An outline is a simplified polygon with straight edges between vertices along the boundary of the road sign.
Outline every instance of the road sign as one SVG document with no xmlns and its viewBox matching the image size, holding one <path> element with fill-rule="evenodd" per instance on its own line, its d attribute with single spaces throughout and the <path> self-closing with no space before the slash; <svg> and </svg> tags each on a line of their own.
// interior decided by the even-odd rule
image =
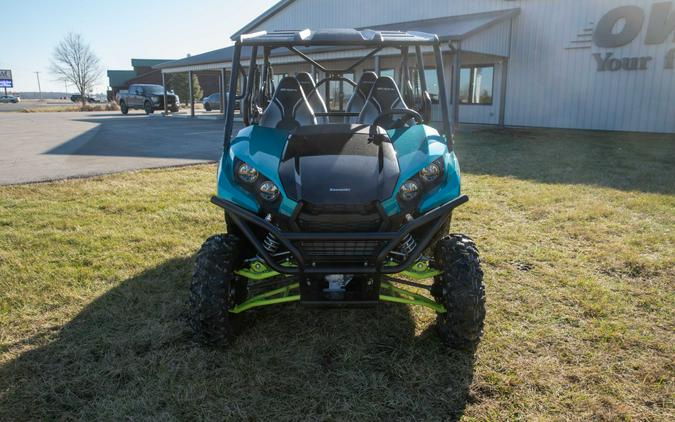
<svg viewBox="0 0 675 422">
<path fill-rule="evenodd" d="M 7 69 L 0 69 L 0 88 L 13 88 L 13 83 L 11 70 Z"/>
</svg>

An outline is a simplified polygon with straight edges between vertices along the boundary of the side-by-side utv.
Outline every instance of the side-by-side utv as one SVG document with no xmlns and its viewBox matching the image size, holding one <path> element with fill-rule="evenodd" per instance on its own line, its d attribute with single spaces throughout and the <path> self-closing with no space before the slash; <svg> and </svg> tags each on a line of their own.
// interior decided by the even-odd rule
<svg viewBox="0 0 675 422">
<path fill-rule="evenodd" d="M 236 100 L 227 103 L 224 150 L 218 171 L 217 192 L 211 201 L 224 210 L 227 233 L 209 237 L 198 253 L 190 293 L 190 322 L 197 338 L 208 344 L 225 345 L 231 341 L 235 326 L 242 313 L 260 307 L 292 302 L 315 306 L 366 306 L 386 302 L 425 306 L 437 313 L 438 333 L 450 347 L 474 348 L 482 335 L 485 295 L 477 247 L 468 236 L 448 233 L 453 210 L 469 199 L 460 193 L 460 174 L 453 144 L 439 37 L 428 33 L 347 29 L 262 32 L 243 36 L 235 42 L 228 98 L 238 99 L 245 127 L 232 137 Z M 322 77 L 318 84 L 309 72 L 278 78 L 270 64 L 277 56 L 293 54 Z M 400 57 L 398 84 L 391 78 L 363 69 L 375 56 Z M 339 50 L 353 61 L 348 67 L 333 69 L 312 58 Z M 427 88 L 425 58 L 433 63 L 438 89 L 437 106 L 433 104 Z M 350 98 L 332 99 L 335 84 L 354 88 Z M 429 125 L 434 114 L 440 131 Z M 344 76 L 357 74 L 358 83 Z"/>
</svg>

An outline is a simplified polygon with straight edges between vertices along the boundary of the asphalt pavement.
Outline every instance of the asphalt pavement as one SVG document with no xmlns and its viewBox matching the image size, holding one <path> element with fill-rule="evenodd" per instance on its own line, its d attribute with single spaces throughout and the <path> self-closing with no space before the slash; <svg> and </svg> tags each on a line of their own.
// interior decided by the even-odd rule
<svg viewBox="0 0 675 422">
<path fill-rule="evenodd" d="M 141 112 L 124 116 L 117 112 L 59 112 L 55 113 L 0 113 L 0 184 L 14 184 L 97 175 L 136 169 L 183 165 L 217 161 L 221 156 L 223 137 L 223 121 L 170 117 L 164 117 L 158 114 L 147 116 Z"/>
</svg>

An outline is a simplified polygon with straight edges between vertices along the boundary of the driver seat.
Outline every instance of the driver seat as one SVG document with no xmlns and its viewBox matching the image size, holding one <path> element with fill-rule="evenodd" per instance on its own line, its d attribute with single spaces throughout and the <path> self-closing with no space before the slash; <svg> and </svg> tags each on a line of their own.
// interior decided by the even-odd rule
<svg viewBox="0 0 675 422">
<path fill-rule="evenodd" d="M 375 82 L 366 102 L 359 116 L 358 121 L 361 124 L 372 125 L 379 115 L 385 112 L 395 109 L 401 109 L 408 108 L 404 101 L 400 92 L 392 77 L 382 76 Z M 394 116 L 389 116 L 380 122 L 380 126 L 386 129 L 390 128 L 394 122 Z"/>
<path fill-rule="evenodd" d="M 284 77 L 279 83 L 269 104 L 263 113 L 260 121 L 259 126 L 279 129 L 292 130 L 300 126 L 311 125 L 317 124 L 314 112 L 308 101 L 298 80 L 294 77 Z"/>
<path fill-rule="evenodd" d="M 377 73 L 370 71 L 368 71 L 363 73 L 356 87 L 345 108 L 345 112 L 352 113 L 360 113 L 365 105 L 372 88 L 378 78 Z M 355 116 L 350 116 L 345 118 L 345 123 L 357 123 L 359 117 Z"/>
</svg>

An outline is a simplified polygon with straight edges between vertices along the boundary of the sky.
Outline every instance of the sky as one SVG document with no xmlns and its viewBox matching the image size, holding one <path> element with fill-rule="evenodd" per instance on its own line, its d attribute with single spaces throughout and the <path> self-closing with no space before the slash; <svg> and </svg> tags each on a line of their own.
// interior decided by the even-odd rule
<svg viewBox="0 0 675 422">
<path fill-rule="evenodd" d="M 65 87 L 49 70 L 51 58 L 56 44 L 69 32 L 80 33 L 100 59 L 103 70 L 100 82 L 95 86 L 94 93 L 105 92 L 107 85 L 106 69 L 131 69 L 130 58 L 176 59 L 197 54 L 231 45 L 230 36 L 253 19 L 275 4 L 278 0 L 78 0 L 1 0 L 3 21 L 0 25 L 0 38 L 4 40 L 0 55 L 0 69 L 11 69 L 16 92 L 38 90 L 36 71 L 40 72 L 39 76 L 42 91 L 64 91 Z M 68 92 L 74 92 L 74 86 L 68 86 Z"/>
</svg>

